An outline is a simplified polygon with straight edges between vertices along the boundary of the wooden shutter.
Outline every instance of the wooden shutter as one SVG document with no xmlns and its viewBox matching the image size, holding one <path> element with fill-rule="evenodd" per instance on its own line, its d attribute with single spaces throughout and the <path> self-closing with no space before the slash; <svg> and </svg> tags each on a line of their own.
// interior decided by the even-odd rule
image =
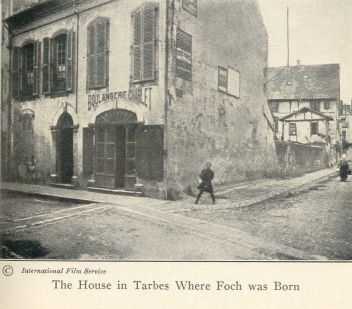
<svg viewBox="0 0 352 309">
<path fill-rule="evenodd" d="M 74 76 L 74 51 L 75 47 L 74 38 L 74 33 L 71 29 L 67 34 L 66 40 L 66 89 L 69 93 L 73 91 Z"/>
<path fill-rule="evenodd" d="M 156 19 L 156 8 L 153 4 L 153 6 L 146 6 L 143 11 L 143 68 L 142 79 L 145 81 L 154 79 L 155 62 L 155 41 Z"/>
<path fill-rule="evenodd" d="M 94 172 L 94 167 L 93 169 L 94 163 L 94 149 L 95 151 L 93 139 L 94 137 L 93 128 L 87 127 L 89 128 L 83 128 L 83 172 L 85 176 L 91 176 Z"/>
<path fill-rule="evenodd" d="M 48 38 L 44 38 L 43 41 L 43 49 L 42 68 L 42 93 L 45 95 L 50 93 L 50 39 Z"/>
<path fill-rule="evenodd" d="M 21 49 L 18 47 L 14 47 L 12 53 L 12 95 L 14 99 L 20 99 L 21 87 Z"/>
<path fill-rule="evenodd" d="M 139 126 L 137 130 L 136 137 L 136 166 L 137 176 L 142 179 L 158 181 L 162 181 L 164 172 L 163 168 L 164 162 L 164 144 L 163 127 L 158 125 L 153 126 L 149 125 L 150 126 Z"/>
<path fill-rule="evenodd" d="M 109 23 L 106 18 L 100 18 L 96 21 L 95 36 L 95 41 L 96 45 L 95 49 L 96 53 L 95 58 L 96 62 L 95 67 L 96 65 L 96 76 L 95 87 L 99 88 L 107 86 L 107 65 L 108 45 Z"/>
<path fill-rule="evenodd" d="M 87 33 L 87 84 L 87 89 L 91 89 L 95 87 L 95 58 L 95 30 L 94 23 L 92 23 L 88 26 Z"/>
<path fill-rule="evenodd" d="M 33 55 L 34 59 L 33 65 L 34 63 L 33 70 L 34 81 L 33 84 L 33 96 L 38 96 L 40 92 L 40 76 L 39 71 L 40 73 L 39 67 L 40 69 L 41 42 L 37 41 L 33 43 L 34 47 L 34 51 Z"/>
<path fill-rule="evenodd" d="M 49 65 L 50 70 L 49 71 L 49 80 L 50 86 L 49 88 L 51 92 L 54 91 L 55 91 L 54 86 L 54 75 L 55 77 L 57 73 L 56 70 L 57 68 L 54 62 L 55 60 L 55 41 L 54 39 L 50 39 L 49 48 L 50 48 Z"/>
<path fill-rule="evenodd" d="M 132 66 L 132 80 L 133 82 L 137 82 L 141 80 L 141 59 L 142 27 L 142 14 L 140 10 L 137 10 L 133 15 L 133 32 L 134 30 L 133 38 L 133 44 L 132 51 L 133 55 Z"/>
</svg>

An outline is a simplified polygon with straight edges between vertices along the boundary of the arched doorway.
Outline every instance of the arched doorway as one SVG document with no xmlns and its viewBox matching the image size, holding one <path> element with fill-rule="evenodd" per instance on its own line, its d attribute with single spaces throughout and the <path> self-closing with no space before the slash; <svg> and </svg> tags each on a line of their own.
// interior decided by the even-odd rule
<svg viewBox="0 0 352 309">
<path fill-rule="evenodd" d="M 130 111 L 121 109 L 117 109 L 104 112 L 98 115 L 95 122 L 95 143 L 96 147 L 95 156 L 95 186 L 113 189 L 118 188 L 132 188 L 136 182 L 135 166 L 136 148 L 136 138 L 137 118 L 136 114 Z"/>
<path fill-rule="evenodd" d="M 73 174 L 73 134 L 74 124 L 72 118 L 70 114 L 65 111 L 59 118 L 57 124 L 57 138 L 56 142 L 57 158 L 56 163 L 57 165 L 58 179 L 60 183 L 71 183 Z"/>
</svg>

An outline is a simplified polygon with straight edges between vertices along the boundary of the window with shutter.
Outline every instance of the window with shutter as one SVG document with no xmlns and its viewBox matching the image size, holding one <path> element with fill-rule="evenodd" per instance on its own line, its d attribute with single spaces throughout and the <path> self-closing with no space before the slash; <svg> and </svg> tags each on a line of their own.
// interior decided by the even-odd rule
<svg viewBox="0 0 352 309">
<path fill-rule="evenodd" d="M 133 27 L 132 64 L 132 82 L 143 82 L 155 80 L 156 64 L 157 25 L 157 12 L 158 8 L 157 4 L 152 4 L 148 3 L 141 6 L 132 14 Z"/>
<path fill-rule="evenodd" d="M 28 43 L 22 47 L 21 55 L 22 57 L 21 66 L 22 64 L 21 84 L 22 82 L 21 97 L 22 99 L 27 100 L 32 99 L 34 94 L 35 74 L 36 60 L 35 43 Z"/>
<path fill-rule="evenodd" d="M 108 73 L 109 63 L 108 59 L 109 53 L 109 19 L 100 17 L 90 23 L 87 29 L 88 33 L 87 38 L 87 88 L 90 89 L 106 88 L 108 85 Z"/>
<path fill-rule="evenodd" d="M 12 95 L 14 99 L 18 100 L 20 99 L 21 87 L 21 49 L 18 47 L 14 47 L 12 53 Z"/>
<path fill-rule="evenodd" d="M 50 39 L 48 38 L 44 38 L 43 41 L 43 46 L 42 65 L 42 93 L 45 95 L 50 93 Z"/>
</svg>

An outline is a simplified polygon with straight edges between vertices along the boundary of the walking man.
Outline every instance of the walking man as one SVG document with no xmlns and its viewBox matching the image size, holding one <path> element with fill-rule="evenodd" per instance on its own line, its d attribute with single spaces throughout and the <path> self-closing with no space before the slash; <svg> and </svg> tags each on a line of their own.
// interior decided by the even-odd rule
<svg viewBox="0 0 352 309">
<path fill-rule="evenodd" d="M 214 177 L 214 173 L 211 169 L 211 163 L 207 161 L 205 169 L 203 169 L 200 175 L 201 182 L 198 187 L 198 188 L 200 191 L 195 203 L 198 204 L 200 198 L 204 191 L 210 193 L 213 203 L 214 205 L 215 203 L 215 199 L 213 191 L 212 181 Z"/>
</svg>

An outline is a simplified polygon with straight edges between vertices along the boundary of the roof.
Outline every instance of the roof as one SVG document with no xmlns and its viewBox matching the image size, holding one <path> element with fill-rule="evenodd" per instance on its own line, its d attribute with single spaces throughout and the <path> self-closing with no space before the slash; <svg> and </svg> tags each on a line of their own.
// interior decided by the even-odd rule
<svg viewBox="0 0 352 309">
<path fill-rule="evenodd" d="M 46 0 L 34 5 L 27 9 L 21 11 L 5 19 L 5 21 L 11 28 L 20 27 L 25 25 L 37 19 L 48 15 L 56 12 L 59 10 L 70 7 L 73 7 L 75 3 L 80 2 L 76 0 Z"/>
<path fill-rule="evenodd" d="M 268 100 L 288 100 L 311 99 L 339 99 L 340 95 L 340 64 L 323 64 L 321 65 L 302 65 L 290 67 L 271 67 L 267 68 L 267 82 L 266 84 Z"/>
<path fill-rule="evenodd" d="M 285 116 L 279 119 L 281 121 L 286 121 L 290 120 L 295 121 L 300 121 L 305 120 L 309 121 L 314 120 L 314 121 L 325 120 L 333 121 L 334 119 L 331 117 L 319 112 L 312 110 L 308 108 L 304 107 Z M 301 119 L 296 120 L 297 115 L 302 114 L 307 114 L 305 113 L 309 112 L 320 117 L 320 119 L 312 118 L 313 117 L 306 119 L 307 118 Z M 289 118 L 292 118 L 294 117 L 296 118 L 292 119 Z"/>
</svg>

